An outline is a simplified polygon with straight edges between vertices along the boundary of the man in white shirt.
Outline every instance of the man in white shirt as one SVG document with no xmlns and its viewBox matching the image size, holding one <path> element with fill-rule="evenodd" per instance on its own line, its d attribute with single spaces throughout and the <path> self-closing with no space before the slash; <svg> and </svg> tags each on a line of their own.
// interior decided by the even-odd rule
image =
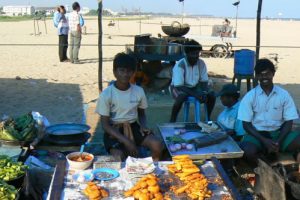
<svg viewBox="0 0 300 200">
<path fill-rule="evenodd" d="M 202 51 L 202 47 L 196 40 L 191 40 L 185 43 L 185 48 L 184 48 L 186 56 L 177 62 L 173 69 L 172 79 L 171 86 L 171 93 L 175 100 L 172 111 L 170 122 L 175 122 L 178 114 L 184 102 L 189 96 L 193 96 L 202 103 L 206 103 L 207 105 L 208 118 L 210 118 L 211 113 L 215 104 L 215 96 L 213 92 L 208 92 L 208 78 L 207 69 L 205 64 L 203 60 L 199 58 L 200 52 Z"/>
<path fill-rule="evenodd" d="M 273 78 L 275 74 L 275 66 L 269 59 L 261 59 L 256 63 L 255 70 L 255 74 L 260 83 L 257 87 L 254 88 L 245 95 L 241 102 L 238 114 L 238 119 L 243 121 L 243 127 L 248 134 L 243 137 L 241 145 L 245 153 L 244 154 L 245 158 L 253 164 L 257 164 L 257 158 L 263 153 L 274 155 L 276 156 L 278 152 L 295 152 L 300 150 L 300 133 L 292 131 L 293 120 L 299 118 L 296 107 L 292 98 L 288 92 L 278 86 L 273 84 Z"/>
<path fill-rule="evenodd" d="M 70 46 L 69 47 L 70 59 L 73 64 L 79 64 L 79 61 L 78 56 L 81 43 L 82 32 L 81 27 L 81 20 L 82 16 L 79 14 L 80 8 L 80 6 L 78 2 L 74 2 L 72 5 L 73 10 L 70 14 L 69 12 L 68 18 L 70 34 L 70 43 L 69 41 Z"/>
</svg>

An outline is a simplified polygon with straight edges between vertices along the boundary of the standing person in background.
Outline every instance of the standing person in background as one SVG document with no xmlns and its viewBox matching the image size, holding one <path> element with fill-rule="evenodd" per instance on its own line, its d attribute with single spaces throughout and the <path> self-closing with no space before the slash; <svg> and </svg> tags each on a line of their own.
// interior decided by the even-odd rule
<svg viewBox="0 0 300 200">
<path fill-rule="evenodd" d="M 70 54 L 70 58 L 71 62 L 75 64 L 79 64 L 80 63 L 78 57 L 81 41 L 82 33 L 81 24 L 83 24 L 83 19 L 81 15 L 79 14 L 80 8 L 80 6 L 78 2 L 74 2 L 72 6 L 73 10 L 69 15 L 69 19 L 70 37 L 70 51 L 69 49 Z"/>
<path fill-rule="evenodd" d="M 56 14 L 55 21 L 56 19 L 55 24 L 57 24 L 58 33 L 59 39 L 59 56 L 60 62 L 67 62 L 71 61 L 67 58 L 68 40 L 68 36 L 69 28 L 68 21 L 65 15 L 66 13 L 65 7 L 61 5 L 58 8 L 59 13 Z"/>
</svg>

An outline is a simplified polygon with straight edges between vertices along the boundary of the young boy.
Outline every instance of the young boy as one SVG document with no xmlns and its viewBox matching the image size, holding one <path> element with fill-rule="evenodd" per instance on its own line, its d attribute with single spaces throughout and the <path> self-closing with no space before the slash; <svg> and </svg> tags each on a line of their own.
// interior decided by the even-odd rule
<svg viewBox="0 0 300 200">
<path fill-rule="evenodd" d="M 238 120 L 237 118 L 240 101 L 239 102 L 240 93 L 235 85 L 231 84 L 225 84 L 221 90 L 218 94 L 222 103 L 225 108 L 224 109 L 219 115 L 217 119 L 217 121 L 227 133 L 237 141 L 240 141 L 241 137 L 245 134 L 245 129 L 244 131 L 242 121 Z"/>
<path fill-rule="evenodd" d="M 150 149 L 152 153 L 153 160 L 158 161 L 161 155 L 163 147 L 159 139 L 154 136 L 151 131 L 147 128 L 145 110 L 148 106 L 145 94 L 142 88 L 138 86 L 129 84 L 129 81 L 136 69 L 136 60 L 131 56 L 124 53 L 120 53 L 115 56 L 113 63 L 113 71 L 116 81 L 102 92 L 97 103 L 96 112 L 101 115 L 101 122 L 105 133 L 104 136 L 104 144 L 107 151 L 111 154 L 119 157 L 124 161 L 128 155 L 136 157 L 138 156 L 138 146 L 143 146 Z"/>
</svg>

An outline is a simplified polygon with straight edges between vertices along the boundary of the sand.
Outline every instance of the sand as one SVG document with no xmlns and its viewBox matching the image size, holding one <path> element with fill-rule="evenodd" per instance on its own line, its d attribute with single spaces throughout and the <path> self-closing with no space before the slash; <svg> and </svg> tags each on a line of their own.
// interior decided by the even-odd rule
<svg viewBox="0 0 300 200">
<path fill-rule="evenodd" d="M 42 112 L 52 123 L 73 122 L 81 122 L 84 104 L 89 104 L 98 97 L 98 31 L 96 18 L 86 19 L 87 35 L 83 35 L 79 58 L 83 64 L 76 65 L 69 63 L 60 63 L 58 57 L 58 37 L 50 19 L 46 21 L 48 31 L 46 35 L 44 24 L 40 22 L 41 35 L 34 36 L 33 21 L 11 22 L 0 22 L 0 96 L 0 117 L 5 115 L 16 116 L 32 110 Z M 280 48 L 275 46 L 299 46 L 300 21 L 279 21 L 263 20 L 261 27 L 261 46 L 274 46 L 261 49 L 260 57 L 266 57 L 271 58 L 278 53 L 278 69 L 274 81 L 289 90 L 297 105 L 300 106 L 299 80 L 300 52 L 299 48 Z M 133 44 L 134 40 L 133 35 L 141 33 L 151 33 L 154 37 L 159 33 L 163 34 L 158 23 L 162 22 L 168 24 L 175 20 L 181 21 L 181 19 L 169 18 L 155 18 L 144 21 L 139 31 L 139 21 L 116 21 L 115 27 L 107 27 L 109 21 L 103 20 L 103 55 L 104 59 L 103 66 L 103 76 L 104 86 L 113 79 L 111 58 L 117 53 L 125 50 L 125 44 Z M 240 19 L 238 22 L 237 39 L 232 41 L 234 51 L 246 47 L 254 50 L 256 34 L 256 21 L 252 19 Z M 214 79 L 216 89 L 224 82 L 229 82 L 233 75 L 233 59 L 215 58 L 204 58 L 210 72 L 227 76 L 229 79 Z M 187 18 L 183 21 L 193 26 L 188 34 L 196 35 L 211 35 L 211 26 L 205 25 L 221 24 L 223 19 L 191 19 Z M 213 44 L 222 43 L 221 39 L 213 40 L 203 36 L 198 38 L 207 51 Z M 16 80 L 17 75 L 22 80 Z M 154 99 L 160 99 L 155 94 Z M 157 104 L 152 102 L 150 97 L 150 104 Z M 200 28 L 199 24 L 204 25 Z"/>
</svg>

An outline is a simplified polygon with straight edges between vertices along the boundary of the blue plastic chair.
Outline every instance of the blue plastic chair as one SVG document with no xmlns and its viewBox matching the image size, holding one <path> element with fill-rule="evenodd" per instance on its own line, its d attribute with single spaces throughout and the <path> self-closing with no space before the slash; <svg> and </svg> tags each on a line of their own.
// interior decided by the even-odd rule
<svg viewBox="0 0 300 200">
<path fill-rule="evenodd" d="M 183 115 L 184 122 L 188 122 L 189 120 L 189 112 L 190 104 L 193 103 L 194 105 L 194 120 L 196 123 L 200 121 L 201 113 L 201 105 L 199 101 L 194 97 L 189 96 L 191 97 L 186 98 L 188 99 L 184 102 L 184 108 L 183 112 L 184 116 Z M 204 105 L 205 119 L 205 121 L 208 121 L 207 105 L 206 104 L 202 104 Z"/>
<path fill-rule="evenodd" d="M 255 56 L 255 51 L 254 51 L 247 49 L 243 49 L 235 51 L 234 56 L 234 76 L 232 80 L 232 84 L 235 84 L 235 80 L 237 80 L 237 87 L 240 92 L 241 82 L 244 79 L 246 79 L 247 85 L 247 91 L 251 90 L 251 79 L 252 81 L 253 88 L 257 85 L 257 81 L 254 76 Z"/>
</svg>

